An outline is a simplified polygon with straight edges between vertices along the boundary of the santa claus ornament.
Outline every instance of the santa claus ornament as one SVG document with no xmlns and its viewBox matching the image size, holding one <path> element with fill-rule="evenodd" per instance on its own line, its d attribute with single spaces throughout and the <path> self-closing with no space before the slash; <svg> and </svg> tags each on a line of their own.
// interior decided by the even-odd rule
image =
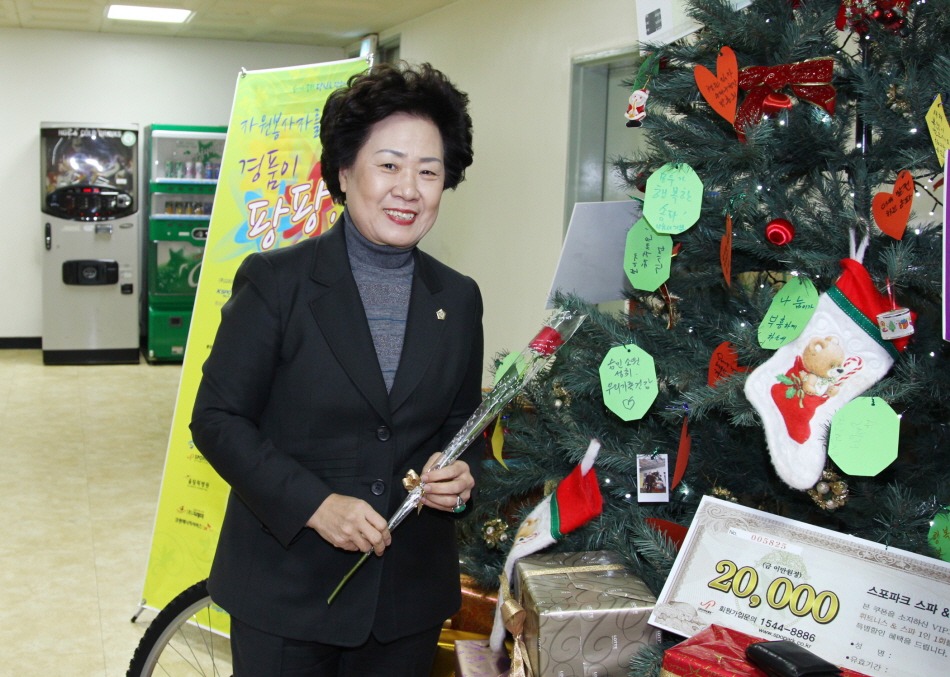
<svg viewBox="0 0 950 677">
<path fill-rule="evenodd" d="M 851 257 L 842 261 L 843 273 L 833 287 L 821 295 L 814 314 L 799 337 L 778 349 L 772 357 L 756 369 L 747 380 L 744 391 L 762 419 L 772 462 L 780 478 L 790 486 L 803 491 L 814 487 L 825 467 L 828 430 L 833 415 L 843 406 L 864 392 L 886 374 L 907 344 L 908 337 L 886 340 L 879 329 L 877 315 L 893 309 L 888 299 L 877 291 L 861 262 L 867 245 L 866 240 L 856 252 L 852 245 Z"/>
<path fill-rule="evenodd" d="M 633 92 L 629 98 L 628 103 L 628 107 L 625 116 L 627 119 L 626 127 L 638 127 L 642 126 L 642 120 L 646 117 L 645 104 L 650 94 L 644 89 L 638 89 Z"/>
<path fill-rule="evenodd" d="M 633 83 L 633 91 L 628 100 L 628 105 L 625 115 L 627 127 L 635 128 L 642 126 L 642 122 L 646 116 L 645 104 L 649 97 L 647 87 L 651 78 L 658 74 L 660 64 L 657 53 L 649 53 L 641 64 Z"/>
</svg>

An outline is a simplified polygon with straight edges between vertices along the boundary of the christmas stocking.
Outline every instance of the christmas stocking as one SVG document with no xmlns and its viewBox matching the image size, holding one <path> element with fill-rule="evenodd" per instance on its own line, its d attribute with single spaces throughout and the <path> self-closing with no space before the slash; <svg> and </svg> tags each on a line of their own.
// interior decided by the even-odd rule
<svg viewBox="0 0 950 677">
<path fill-rule="evenodd" d="M 602 499 L 593 465 L 601 446 L 598 440 L 592 440 L 582 462 L 558 486 L 556 490 L 543 499 L 521 524 L 505 563 L 504 571 L 507 580 L 511 579 L 512 569 L 518 559 L 548 547 L 567 533 L 583 525 L 601 513 Z M 506 634 L 501 611 L 503 595 L 499 594 L 491 640 L 491 646 L 494 651 L 502 651 Z"/>
<path fill-rule="evenodd" d="M 845 271 L 830 290 L 820 296 L 816 311 L 799 337 L 778 349 L 773 356 L 754 371 L 747 379 L 744 392 L 762 418 L 772 462 L 780 478 L 794 489 L 806 490 L 814 486 L 825 467 L 827 435 L 831 420 L 836 411 L 866 390 L 884 376 L 907 343 L 907 337 L 891 341 L 883 339 L 876 315 L 892 310 L 892 304 L 876 290 L 867 271 L 853 255 L 841 262 Z"/>
</svg>

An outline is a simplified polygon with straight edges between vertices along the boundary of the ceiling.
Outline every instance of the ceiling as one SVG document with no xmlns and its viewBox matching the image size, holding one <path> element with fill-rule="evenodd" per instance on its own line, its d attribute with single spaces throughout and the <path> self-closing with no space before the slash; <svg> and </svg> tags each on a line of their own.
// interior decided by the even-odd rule
<svg viewBox="0 0 950 677">
<path fill-rule="evenodd" d="M 345 47 L 370 33 L 377 33 L 450 4 L 456 0 L 273 0 L 114 0 L 114 4 L 131 4 L 189 9 L 196 12 L 189 23 L 171 24 L 111 20 L 104 17 L 110 0 L 0 0 L 0 26 L 11 27 L 235 40 Z"/>
</svg>

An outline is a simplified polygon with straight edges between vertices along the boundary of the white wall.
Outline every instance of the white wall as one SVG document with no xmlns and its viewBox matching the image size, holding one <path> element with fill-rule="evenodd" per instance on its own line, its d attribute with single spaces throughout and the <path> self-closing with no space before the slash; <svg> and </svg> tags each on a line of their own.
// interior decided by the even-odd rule
<svg viewBox="0 0 950 677">
<path fill-rule="evenodd" d="M 635 1 L 626 0 L 460 0 L 450 6 L 398 26 L 380 37 L 400 35 L 403 59 L 430 62 L 447 73 L 471 98 L 475 132 L 475 162 L 458 191 L 446 193 L 439 222 L 423 243 L 423 249 L 479 281 L 485 298 L 486 358 L 502 350 L 521 350 L 548 314 L 543 309 L 562 243 L 572 58 L 632 46 L 637 40 Z M 39 162 L 38 127 L 41 120 L 100 121 L 182 124 L 226 124 L 236 75 L 241 66 L 252 69 L 343 58 L 342 49 L 298 46 L 0 28 L 0 123 L 6 140 L 0 147 L 0 184 L 7 194 L 7 217 L 1 225 L 7 247 L 0 261 L 0 337 L 41 335 L 40 267 L 43 250 L 38 200 Z M 86 65 L 97 74 L 96 88 L 76 82 L 73 73 Z"/>
<path fill-rule="evenodd" d="M 4 28 L 0 28 L 0 183 L 4 196 L 4 216 L 0 225 L 4 245 L 0 257 L 0 337 L 41 337 L 41 267 L 44 250 L 39 186 L 40 176 L 39 123 L 43 121 L 119 123 L 166 124 L 227 125 L 236 78 L 240 68 L 255 69 L 306 64 L 344 58 L 340 48 L 228 41 Z M 89 80 L 79 79 L 85 72 Z"/>
<path fill-rule="evenodd" d="M 446 194 L 438 223 L 422 243 L 422 248 L 456 269 L 477 279 L 485 301 L 486 361 L 500 350 L 522 350 L 548 313 L 543 310 L 562 244 L 570 99 L 571 61 L 575 57 L 632 46 L 637 41 L 635 3 L 630 0 L 462 0 L 455 4 L 399 26 L 380 37 L 401 33 L 401 56 L 410 61 L 430 61 L 470 95 L 475 139 L 475 162 L 456 192 Z"/>
</svg>

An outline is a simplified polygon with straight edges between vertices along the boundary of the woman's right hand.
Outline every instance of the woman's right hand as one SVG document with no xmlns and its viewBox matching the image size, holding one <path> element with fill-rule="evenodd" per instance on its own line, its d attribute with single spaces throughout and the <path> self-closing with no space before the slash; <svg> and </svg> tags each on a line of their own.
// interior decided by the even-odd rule
<svg viewBox="0 0 950 677">
<path fill-rule="evenodd" d="M 315 530 L 327 541 L 336 547 L 351 551 L 369 552 L 372 548 L 379 557 L 392 542 L 387 520 L 377 513 L 367 502 L 353 497 L 337 494 L 330 494 L 308 521 L 306 525 Z"/>
</svg>

